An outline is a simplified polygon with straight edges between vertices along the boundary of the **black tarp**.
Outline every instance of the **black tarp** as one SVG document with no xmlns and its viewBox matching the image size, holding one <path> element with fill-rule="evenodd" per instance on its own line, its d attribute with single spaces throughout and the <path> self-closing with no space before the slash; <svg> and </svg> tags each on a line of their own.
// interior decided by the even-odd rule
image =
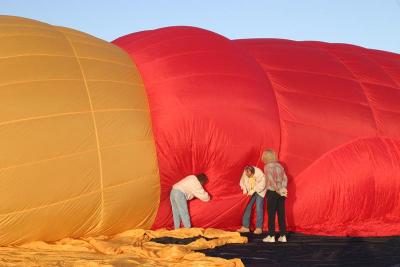
<svg viewBox="0 0 400 267">
<path fill-rule="evenodd" d="M 261 235 L 247 234 L 250 243 L 244 244 L 230 244 L 212 249 L 202 251 L 207 255 L 229 259 L 234 258 L 240 258 L 247 267 L 264 266 L 385 266 L 400 267 L 400 237 L 357 238 L 353 237 L 334 237 L 310 236 L 299 234 L 288 234 L 288 243 L 263 243 L 262 239 L 266 235 Z M 171 238 L 160 238 L 154 239 L 151 241 L 167 244 L 187 244 L 195 240 L 200 237 L 181 239 Z"/>
<path fill-rule="evenodd" d="M 247 234 L 250 243 L 244 244 L 231 244 L 203 251 L 206 255 L 220 257 L 228 259 L 233 258 L 240 258 L 247 267 L 260 266 L 387 266 L 400 267 L 400 237 L 386 237 L 368 238 L 311 236 L 299 234 L 288 234 L 288 243 L 265 243 L 261 241 L 265 235 L 260 236 L 252 234 Z"/>
</svg>

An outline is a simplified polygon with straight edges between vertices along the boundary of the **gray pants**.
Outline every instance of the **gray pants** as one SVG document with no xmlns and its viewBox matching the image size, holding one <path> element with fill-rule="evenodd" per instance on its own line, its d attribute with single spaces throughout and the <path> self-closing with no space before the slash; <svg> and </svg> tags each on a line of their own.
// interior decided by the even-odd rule
<svg viewBox="0 0 400 267">
<path fill-rule="evenodd" d="M 181 228 L 180 227 L 180 222 L 182 221 L 185 228 L 190 228 L 191 226 L 190 218 L 187 203 L 186 197 L 185 197 L 184 193 L 179 190 L 173 188 L 170 194 L 170 199 L 173 215 L 174 225 L 175 229 Z"/>
</svg>

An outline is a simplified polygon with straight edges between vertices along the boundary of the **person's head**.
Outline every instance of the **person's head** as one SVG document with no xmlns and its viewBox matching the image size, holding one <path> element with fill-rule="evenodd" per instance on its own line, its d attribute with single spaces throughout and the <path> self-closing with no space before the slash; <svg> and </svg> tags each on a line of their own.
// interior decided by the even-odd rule
<svg viewBox="0 0 400 267">
<path fill-rule="evenodd" d="M 197 174 L 195 175 L 200 183 L 202 185 L 206 184 L 208 181 L 208 177 L 203 173 L 199 173 L 201 174 Z"/>
<path fill-rule="evenodd" d="M 252 166 L 247 166 L 243 169 L 245 170 L 245 173 L 248 177 L 252 177 L 253 176 L 255 172 L 255 168 Z"/>
<path fill-rule="evenodd" d="M 273 162 L 276 162 L 277 161 L 277 157 L 275 151 L 271 149 L 267 149 L 263 152 L 262 156 L 262 160 L 265 164 Z"/>
</svg>

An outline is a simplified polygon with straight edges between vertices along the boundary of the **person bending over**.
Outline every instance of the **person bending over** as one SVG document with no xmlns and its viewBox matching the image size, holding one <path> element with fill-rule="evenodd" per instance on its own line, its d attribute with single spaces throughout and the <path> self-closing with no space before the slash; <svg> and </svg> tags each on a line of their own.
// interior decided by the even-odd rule
<svg viewBox="0 0 400 267">
<path fill-rule="evenodd" d="M 196 197 L 202 201 L 207 202 L 211 199 L 209 195 L 202 186 L 208 182 L 208 177 L 203 173 L 194 175 L 190 175 L 184 178 L 177 183 L 173 185 L 170 195 L 170 199 L 172 210 L 173 215 L 174 227 L 176 229 L 180 228 L 181 220 L 185 228 L 190 228 L 191 224 L 190 217 L 188 209 L 187 201 L 192 199 Z"/>
<path fill-rule="evenodd" d="M 246 166 L 242 175 L 240 182 L 240 186 L 242 190 L 243 194 L 247 195 L 251 197 L 249 202 L 245 210 L 242 220 L 242 227 L 237 231 L 243 233 L 249 232 L 251 212 L 253 206 L 256 202 L 256 228 L 254 232 L 256 234 L 261 234 L 262 232 L 263 221 L 264 213 L 264 198 L 266 194 L 266 182 L 264 174 L 259 168 L 252 166 Z"/>
</svg>

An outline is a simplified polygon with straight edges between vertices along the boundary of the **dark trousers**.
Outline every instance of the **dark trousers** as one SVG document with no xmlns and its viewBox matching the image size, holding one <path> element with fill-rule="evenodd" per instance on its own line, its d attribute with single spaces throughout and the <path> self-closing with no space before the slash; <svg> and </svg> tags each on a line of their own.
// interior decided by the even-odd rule
<svg viewBox="0 0 400 267">
<path fill-rule="evenodd" d="M 280 235 L 286 235 L 285 211 L 285 197 L 280 196 L 279 194 L 274 191 L 267 190 L 267 202 L 268 222 L 268 226 L 269 230 L 268 235 L 273 236 L 275 236 L 275 216 L 277 212 L 280 232 Z"/>
</svg>

